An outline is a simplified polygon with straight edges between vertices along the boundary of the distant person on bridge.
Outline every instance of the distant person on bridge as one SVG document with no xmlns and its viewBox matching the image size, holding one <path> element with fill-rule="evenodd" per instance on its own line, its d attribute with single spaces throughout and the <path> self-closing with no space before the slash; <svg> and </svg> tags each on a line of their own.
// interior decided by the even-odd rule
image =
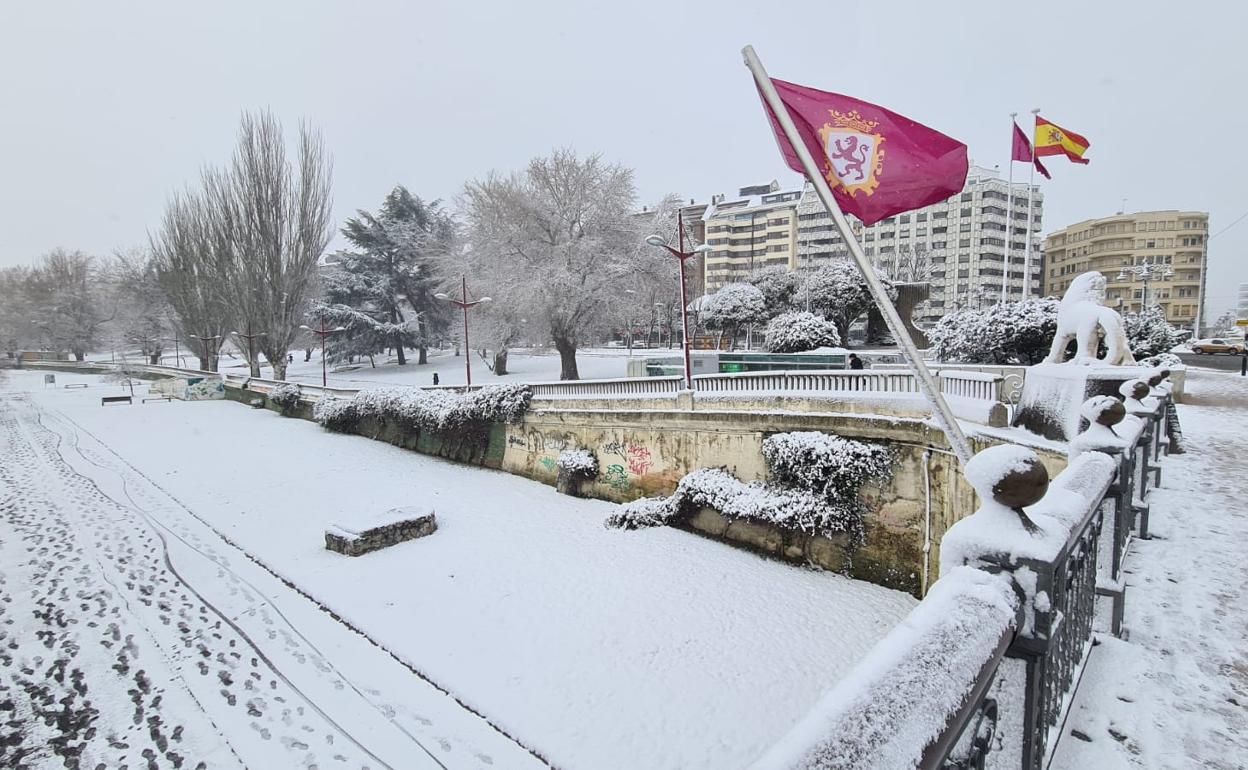
<svg viewBox="0 0 1248 770">
<path fill-rule="evenodd" d="M 849 364 L 849 368 L 852 370 L 864 370 L 864 362 L 854 353 L 850 353 L 848 358 Z"/>
</svg>

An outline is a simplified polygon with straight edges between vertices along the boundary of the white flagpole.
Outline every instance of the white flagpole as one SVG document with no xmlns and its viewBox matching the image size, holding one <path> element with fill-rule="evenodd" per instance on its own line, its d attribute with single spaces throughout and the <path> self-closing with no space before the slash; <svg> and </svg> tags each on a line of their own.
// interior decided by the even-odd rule
<svg viewBox="0 0 1248 770">
<path fill-rule="evenodd" d="M 1028 187 L 1027 203 L 1028 207 L 1023 284 L 1023 299 L 1029 298 L 1031 286 L 1030 265 L 1033 235 L 1033 195 L 1036 154 L 1036 146 L 1034 124 L 1033 118 L 1033 132 L 1030 138 L 1031 148 L 1031 158 Z M 1038 116 L 1039 107 L 1030 111 L 1034 116 Z"/>
<path fill-rule="evenodd" d="M 807 176 L 832 219 L 864 278 L 882 316 L 915 374 L 920 389 L 933 408 L 934 416 L 945 434 L 953 451 L 964 465 L 972 456 L 971 446 L 931 375 L 888 295 L 854 235 L 828 184 L 793 122 L 792 118 L 752 47 L 747 45 L 742 51 L 746 65 L 753 75 L 766 101 L 779 122 L 789 143 L 797 154 Z"/>
<path fill-rule="evenodd" d="M 1012 204 L 1013 200 L 1013 148 L 1017 113 L 1011 113 L 1011 127 L 1010 152 L 1008 160 L 1007 205 L 1007 227 L 1001 296 L 999 302 L 1004 303 L 1008 298 L 1008 284 L 1010 272 L 1010 255 L 1013 232 Z"/>
</svg>

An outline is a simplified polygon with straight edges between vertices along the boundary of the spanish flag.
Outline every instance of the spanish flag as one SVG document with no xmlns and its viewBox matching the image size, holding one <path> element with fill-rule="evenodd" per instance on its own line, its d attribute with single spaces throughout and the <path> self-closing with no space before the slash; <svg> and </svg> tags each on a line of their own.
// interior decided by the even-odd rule
<svg viewBox="0 0 1248 770">
<path fill-rule="evenodd" d="M 1083 157 L 1091 143 L 1083 136 L 1067 130 L 1037 115 L 1035 124 L 1034 143 L 1034 152 L 1036 157 L 1064 155 L 1073 163 L 1088 164 L 1089 160 Z"/>
</svg>

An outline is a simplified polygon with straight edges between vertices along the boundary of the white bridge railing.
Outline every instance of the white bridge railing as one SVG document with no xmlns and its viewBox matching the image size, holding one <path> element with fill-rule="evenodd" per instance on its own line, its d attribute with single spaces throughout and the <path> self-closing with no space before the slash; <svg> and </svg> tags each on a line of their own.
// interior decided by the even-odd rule
<svg viewBox="0 0 1248 770">
<path fill-rule="evenodd" d="M 876 394 L 921 396 L 917 381 L 911 371 L 885 370 L 777 371 L 709 374 L 693 376 L 694 394 L 710 396 L 789 395 L 808 398 Z M 683 377 L 673 376 L 544 382 L 529 383 L 535 401 L 588 399 L 673 398 L 685 391 Z M 949 397 L 991 404 L 1002 404 L 1002 375 L 982 372 L 946 369 L 939 372 L 938 382 L 941 392 Z M 228 382 L 262 393 L 285 382 L 237 373 L 218 373 L 156 365 L 128 365 L 129 371 L 172 377 L 222 377 Z M 300 387 L 304 397 L 312 400 L 321 396 L 350 397 L 360 389 L 329 387 L 292 381 Z M 109 364 L 93 363 L 78 365 L 71 362 L 58 362 L 53 365 L 43 362 L 40 367 L 64 369 L 83 367 L 112 368 Z M 464 390 L 461 385 L 419 386 L 427 390 L 439 389 Z"/>
</svg>

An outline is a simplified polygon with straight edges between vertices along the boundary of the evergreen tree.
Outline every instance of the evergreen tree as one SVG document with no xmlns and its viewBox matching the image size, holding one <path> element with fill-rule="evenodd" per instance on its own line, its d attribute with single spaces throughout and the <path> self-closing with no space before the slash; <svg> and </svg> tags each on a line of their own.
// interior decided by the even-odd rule
<svg viewBox="0 0 1248 770">
<path fill-rule="evenodd" d="M 430 335 L 446 327 L 446 309 L 432 297 L 436 290 L 433 264 L 449 249 L 454 233 L 454 222 L 437 201 L 426 203 L 399 184 L 386 197 L 376 215 L 360 210 L 357 217 L 348 219 L 341 232 L 355 249 L 337 254 L 338 269 L 325 277 L 325 303 L 313 311 L 317 315 L 323 313 L 328 323 L 346 329 L 332 341 L 335 358 L 359 355 L 371 356 L 390 347 L 395 349 L 400 366 L 406 363 L 405 348 L 418 348 L 420 365 L 425 363 Z"/>
</svg>

